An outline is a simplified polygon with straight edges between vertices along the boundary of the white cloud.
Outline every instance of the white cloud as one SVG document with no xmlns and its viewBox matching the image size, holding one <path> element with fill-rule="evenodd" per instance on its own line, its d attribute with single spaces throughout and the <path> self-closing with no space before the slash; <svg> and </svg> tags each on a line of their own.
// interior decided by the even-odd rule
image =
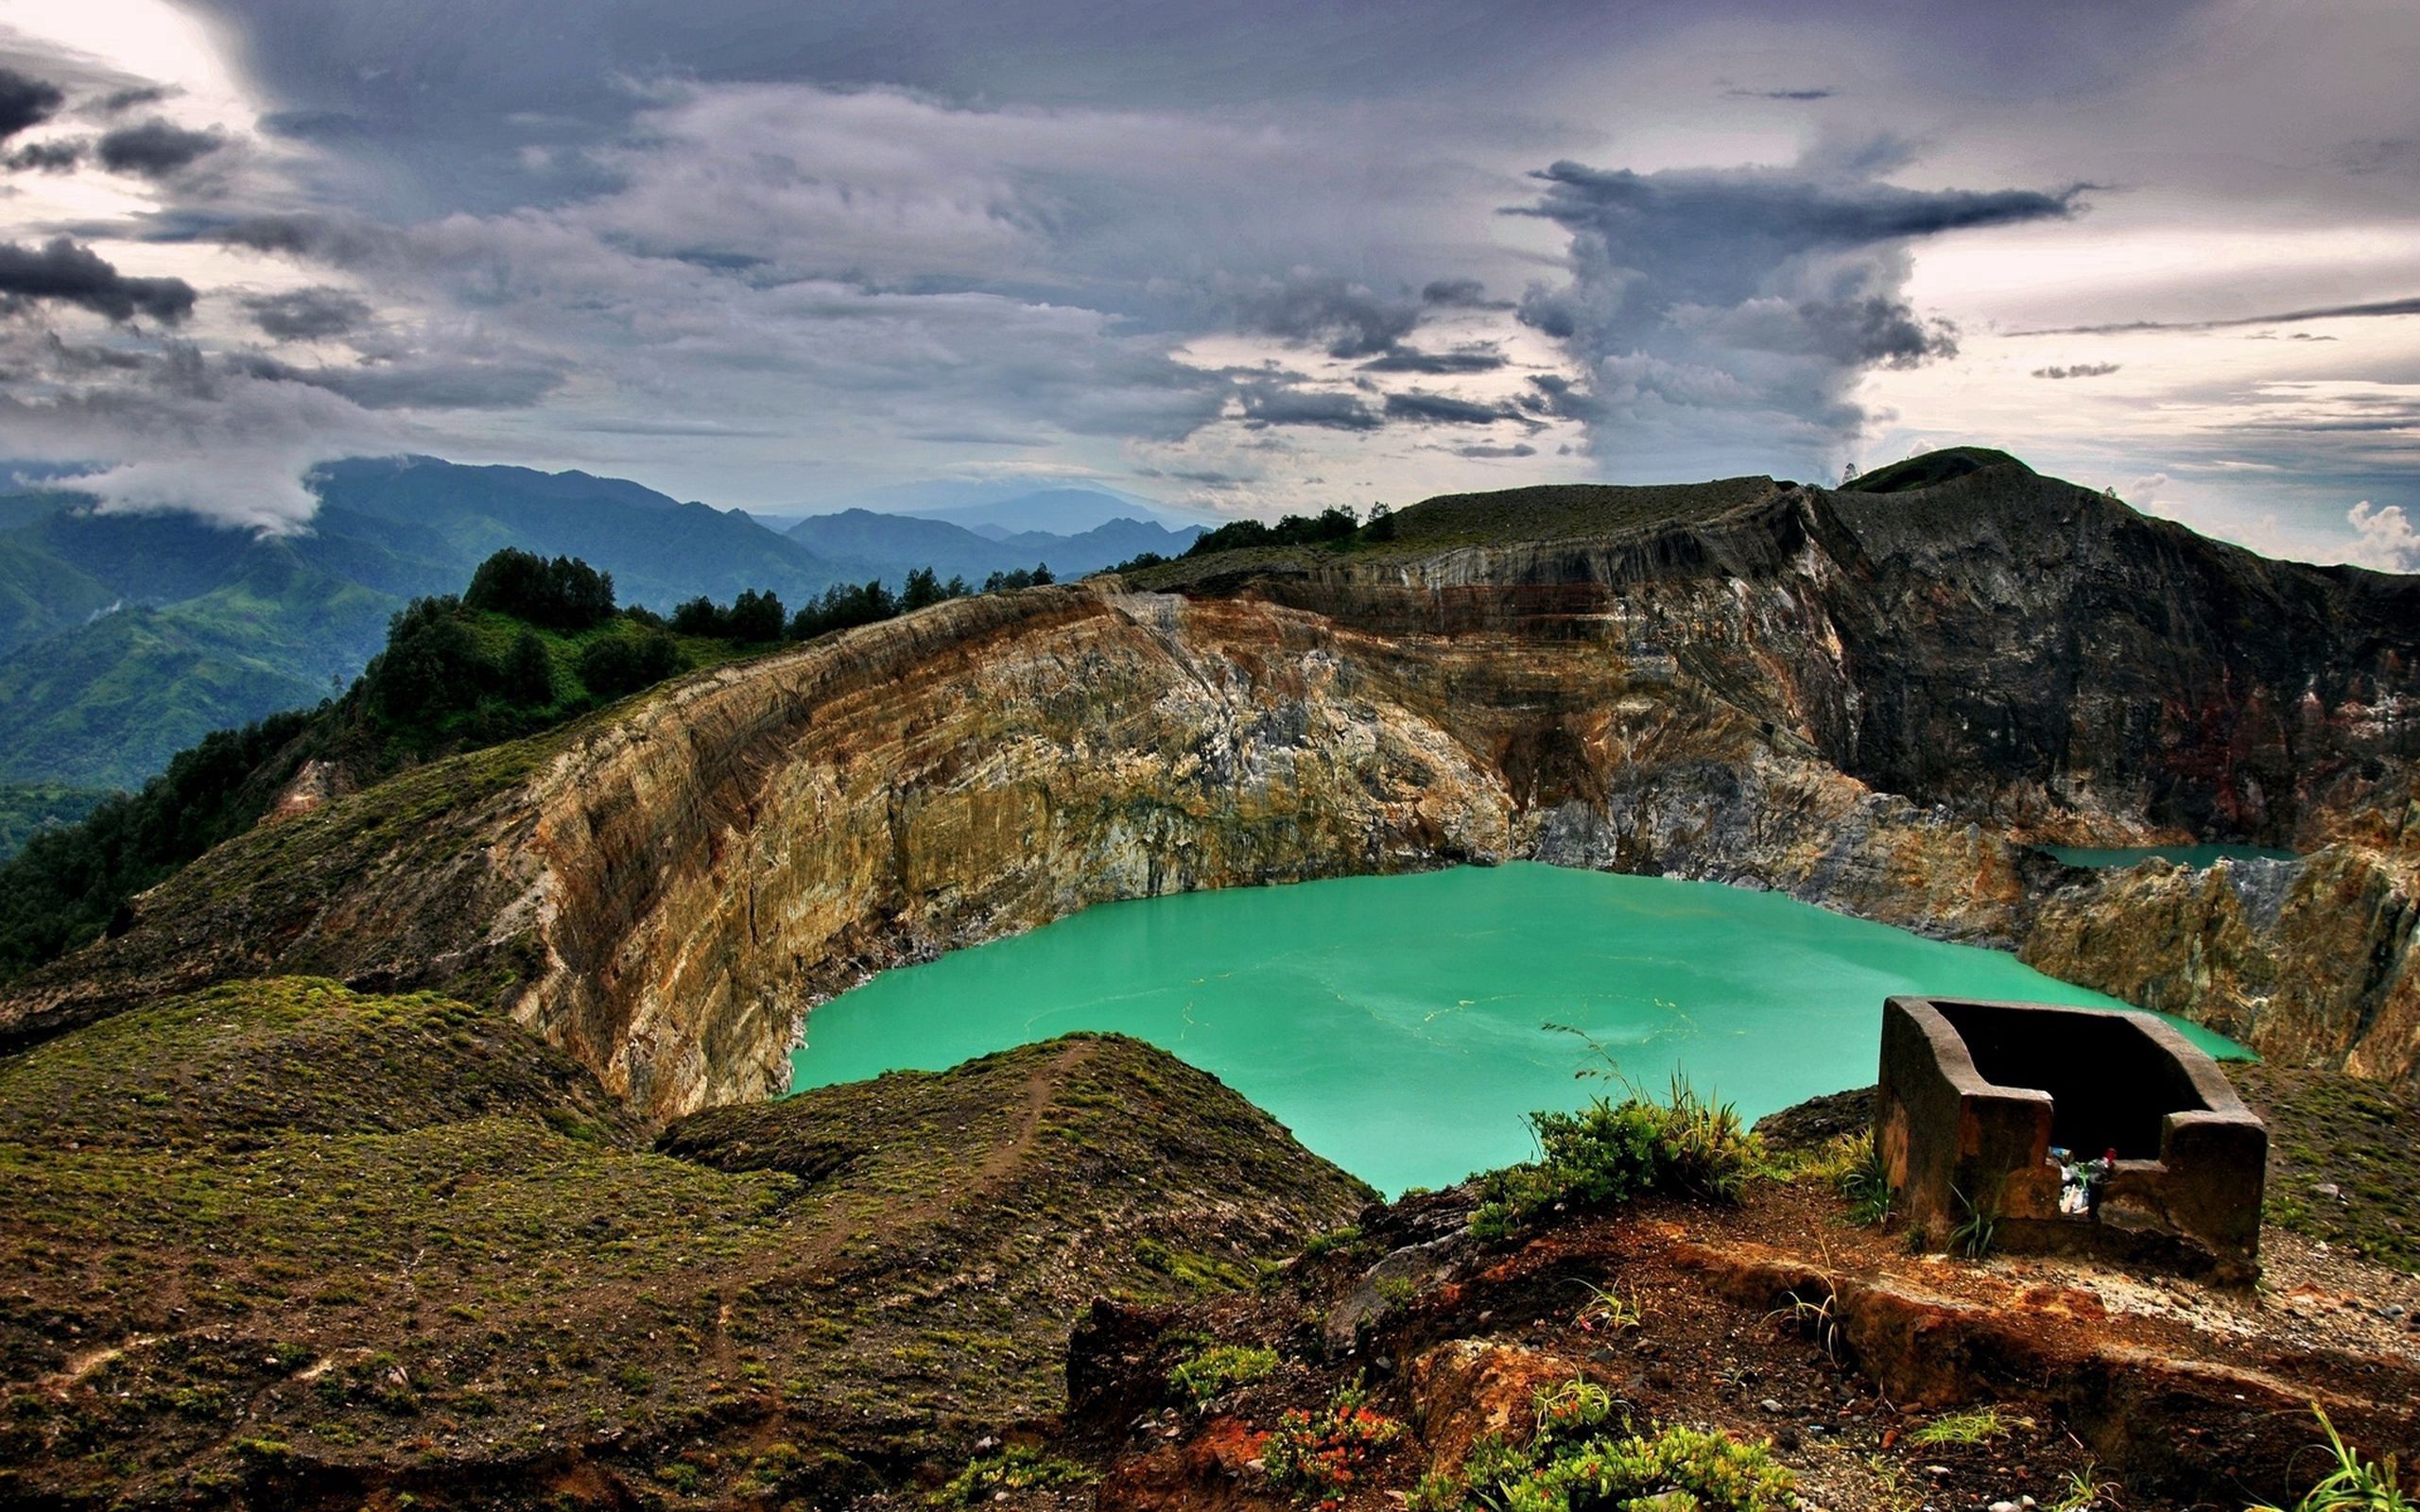
<svg viewBox="0 0 2420 1512">
<path fill-rule="evenodd" d="M 2343 559 L 2356 564 L 2394 573 L 2420 573 L 2420 532 L 2415 530 L 2403 507 L 2391 505 L 2376 508 L 2367 499 L 2354 505 L 2345 517 L 2355 531 L 2356 546 Z"/>
</svg>

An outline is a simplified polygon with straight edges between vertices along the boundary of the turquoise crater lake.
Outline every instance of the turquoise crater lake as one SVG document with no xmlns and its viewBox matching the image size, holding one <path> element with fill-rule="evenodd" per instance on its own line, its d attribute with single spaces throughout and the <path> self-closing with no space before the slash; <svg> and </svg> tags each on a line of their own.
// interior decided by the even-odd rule
<svg viewBox="0 0 2420 1512">
<path fill-rule="evenodd" d="M 895 1068 L 942 1069 L 976 1056 L 1075 1030 L 1120 1031 L 1150 1041 L 1215 1074 L 1288 1125 L 1305 1144 L 1392 1194 L 1410 1185 L 1439 1186 L 1533 1153 L 1523 1117 L 1531 1108 L 1576 1106 L 1601 1084 L 1574 1079 L 1601 1061 L 1578 1038 L 1541 1027 L 1547 1021 L 1581 1028 L 1617 1058 L 1623 1074 L 1658 1091 L 1675 1068 L 1752 1119 L 1811 1096 L 1873 1081 L 1882 998 L 1906 991 L 2118 1006 L 2115 999 L 2042 975 L 2005 954 L 1939 942 L 1765 892 L 1516 862 L 1499 867 L 1194 893 L 1100 905 L 1039 929 L 880 975 L 815 1009 L 791 1066 L 794 1090 L 866 1078 Z M 2229 1041 L 2188 1024 L 2186 1032 L 2212 1051 L 2232 1052 Z"/>
</svg>

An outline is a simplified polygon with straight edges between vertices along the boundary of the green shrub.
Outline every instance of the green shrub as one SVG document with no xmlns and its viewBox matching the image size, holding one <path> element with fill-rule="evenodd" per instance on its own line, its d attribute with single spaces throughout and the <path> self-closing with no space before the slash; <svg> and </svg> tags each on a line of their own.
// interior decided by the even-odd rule
<svg viewBox="0 0 2420 1512">
<path fill-rule="evenodd" d="M 1475 1443 L 1459 1474 L 1426 1476 L 1410 1501 L 1411 1512 L 1573 1512 L 1582 1508 L 1619 1507 L 1666 1493 L 1681 1492 L 1709 1512 L 1784 1512 L 1794 1503 L 1795 1478 L 1772 1459 L 1768 1446 L 1744 1442 L 1723 1433 L 1672 1426 L 1647 1433 L 1603 1431 L 1615 1405 L 1602 1387 L 1578 1381 L 1536 1395 L 1536 1428 L 1526 1443 L 1492 1436 Z"/>
<path fill-rule="evenodd" d="M 1341 1497 L 1364 1479 L 1371 1457 L 1403 1435 L 1403 1423 L 1369 1409 L 1366 1393 L 1357 1382 L 1338 1391 L 1325 1408 L 1316 1413 L 1298 1409 L 1286 1412 L 1263 1444 L 1261 1460 L 1272 1485 L 1322 1501 Z"/>
<path fill-rule="evenodd" d="M 1363 1236 L 1357 1227 L 1347 1226 L 1314 1237 L 1305 1245 L 1302 1253 L 1305 1258 L 1315 1258 L 1339 1250 L 1349 1250 L 1357 1246 Z"/>
<path fill-rule="evenodd" d="M 927 1498 L 928 1504 L 939 1506 L 972 1506 L 986 1503 L 1006 1493 L 1083 1485 L 1096 1477 L 1087 1468 L 1031 1447 L 1012 1446 L 998 1452 L 973 1459 L 959 1474 Z"/>
<path fill-rule="evenodd" d="M 1224 1345 L 1206 1348 L 1179 1364 L 1171 1373 L 1169 1383 L 1198 1406 L 1226 1393 L 1229 1389 L 1264 1380 L 1276 1368 L 1280 1359 L 1272 1349 L 1254 1346 Z"/>
<path fill-rule="evenodd" d="M 2312 1410 L 2319 1422 L 2335 1467 L 2303 1496 L 2291 1512 L 2414 1512 L 2420 1505 L 2401 1490 L 2395 1455 L 2390 1453 L 2380 1462 L 2364 1462 L 2338 1433 L 2323 1408 L 2314 1400 Z M 2250 1512 L 2282 1512 L 2279 1508 L 2265 1505 L 2254 1507 Z"/>
<path fill-rule="evenodd" d="M 1500 1238 L 1552 1208 L 1599 1210 L 1653 1193 L 1680 1193 L 1726 1201 L 1736 1200 L 1749 1174 L 1762 1161 L 1761 1141 L 1746 1129 L 1732 1104 L 1708 1104 L 1677 1075 L 1664 1103 L 1631 1095 L 1618 1102 L 1599 1096 L 1577 1112 L 1538 1111 L 1529 1119 L 1541 1151 L 1538 1160 L 1486 1174 L 1477 1180 L 1480 1204 L 1470 1222 L 1473 1232 L 1482 1239 Z"/>
<path fill-rule="evenodd" d="M 580 650 L 577 668 L 581 681 L 596 698 L 611 700 L 649 686 L 680 672 L 685 663 L 679 644 L 672 636 L 660 628 L 642 628 L 633 633 L 618 633 L 597 637 Z"/>
</svg>

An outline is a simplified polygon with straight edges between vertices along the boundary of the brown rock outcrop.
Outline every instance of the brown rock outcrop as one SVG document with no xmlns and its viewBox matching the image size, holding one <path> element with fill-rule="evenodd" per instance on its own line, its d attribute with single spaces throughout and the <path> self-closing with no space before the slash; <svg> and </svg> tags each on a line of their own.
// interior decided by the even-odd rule
<svg viewBox="0 0 2420 1512">
<path fill-rule="evenodd" d="M 1536 1398 L 1587 1377 L 1586 1366 L 1569 1357 L 1515 1344 L 1463 1338 L 1437 1346 L 1411 1363 L 1408 1382 L 1415 1429 L 1429 1453 L 1431 1470 L 1448 1474 L 1460 1468 L 1473 1444 L 1491 1435 L 1512 1442 L 1525 1441 L 1536 1429 Z"/>
</svg>

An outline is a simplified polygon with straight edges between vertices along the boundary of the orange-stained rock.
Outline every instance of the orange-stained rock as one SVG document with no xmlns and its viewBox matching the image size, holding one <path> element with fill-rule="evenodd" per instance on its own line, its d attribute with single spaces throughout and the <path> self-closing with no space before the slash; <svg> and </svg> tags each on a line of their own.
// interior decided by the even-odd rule
<svg viewBox="0 0 2420 1512">
<path fill-rule="evenodd" d="M 1412 1361 L 1409 1378 L 1416 1428 L 1435 1471 L 1448 1472 L 1459 1468 L 1474 1443 L 1492 1435 L 1518 1440 L 1535 1430 L 1535 1396 L 1583 1378 L 1586 1368 L 1576 1360 L 1514 1345 L 1461 1338 L 1435 1348 Z"/>
<path fill-rule="evenodd" d="M 1238 1481 L 1257 1473 L 1257 1463 L 1268 1434 L 1254 1431 L 1245 1421 L 1230 1417 L 1222 1417 L 1207 1422 L 1185 1448 L 1184 1460 L 1188 1471 L 1198 1477 L 1217 1475 Z"/>
</svg>

